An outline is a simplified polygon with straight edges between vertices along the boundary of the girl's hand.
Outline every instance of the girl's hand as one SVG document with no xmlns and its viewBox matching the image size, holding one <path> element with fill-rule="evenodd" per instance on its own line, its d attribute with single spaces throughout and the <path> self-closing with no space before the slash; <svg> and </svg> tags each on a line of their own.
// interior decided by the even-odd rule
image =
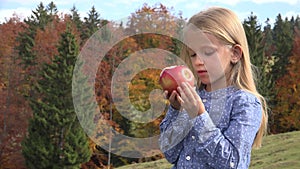
<svg viewBox="0 0 300 169">
<path fill-rule="evenodd" d="M 171 94 L 172 95 L 168 95 L 168 91 L 165 91 L 164 94 L 165 98 L 169 100 L 172 107 L 177 110 L 180 110 L 181 106 L 181 105 L 177 97 L 180 95 L 174 90 Z"/>
<path fill-rule="evenodd" d="M 187 112 L 191 118 L 193 118 L 205 112 L 205 108 L 203 103 L 201 99 L 194 88 L 189 84 L 185 82 L 183 82 L 178 89 L 180 96 L 177 97 L 181 105 Z"/>
</svg>

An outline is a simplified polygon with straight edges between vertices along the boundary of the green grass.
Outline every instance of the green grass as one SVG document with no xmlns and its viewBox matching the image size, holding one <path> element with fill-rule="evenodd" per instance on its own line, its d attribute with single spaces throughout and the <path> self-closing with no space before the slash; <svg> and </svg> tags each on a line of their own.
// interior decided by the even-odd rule
<svg viewBox="0 0 300 169">
<path fill-rule="evenodd" d="M 300 169 L 300 130 L 295 132 L 286 133 L 274 135 L 270 135 L 265 138 L 264 139 L 262 148 L 252 151 L 252 155 L 250 169 Z M 140 163 L 123 166 L 116 169 L 154 169 L 152 168 L 159 169 L 167 169 L 171 168 L 171 164 L 170 164 L 164 159 L 159 160 L 145 163 Z"/>
<path fill-rule="evenodd" d="M 253 150 L 252 157 L 251 165 L 250 169 L 299 169 L 300 167 L 300 133 L 298 130 L 297 132 L 293 132 L 275 135 L 271 135 L 266 137 L 264 140 L 262 148 L 257 150 Z"/>
</svg>

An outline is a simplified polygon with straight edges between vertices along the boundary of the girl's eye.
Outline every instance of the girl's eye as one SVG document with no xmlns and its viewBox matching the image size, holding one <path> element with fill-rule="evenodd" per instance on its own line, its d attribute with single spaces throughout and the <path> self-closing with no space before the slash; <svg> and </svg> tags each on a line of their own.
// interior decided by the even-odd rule
<svg viewBox="0 0 300 169">
<path fill-rule="evenodd" d="M 196 53 L 193 53 L 189 56 L 194 57 L 198 56 L 197 55 Z"/>
<path fill-rule="evenodd" d="M 216 50 L 212 48 L 209 48 L 205 49 L 203 54 L 206 56 L 210 56 L 214 54 Z"/>
</svg>

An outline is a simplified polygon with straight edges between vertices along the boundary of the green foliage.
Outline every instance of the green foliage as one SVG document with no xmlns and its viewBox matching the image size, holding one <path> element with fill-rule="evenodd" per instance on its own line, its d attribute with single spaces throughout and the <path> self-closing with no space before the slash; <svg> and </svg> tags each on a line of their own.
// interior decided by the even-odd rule
<svg viewBox="0 0 300 169">
<path fill-rule="evenodd" d="M 294 27 L 295 25 L 296 29 L 300 30 L 300 16 L 298 15 L 295 20 Z"/>
<path fill-rule="evenodd" d="M 273 74 L 275 80 L 276 80 L 281 77 L 286 73 L 286 68 L 289 62 L 289 57 L 291 56 L 291 52 L 293 45 L 293 28 L 291 23 L 287 18 L 283 20 L 280 14 L 279 14 L 274 25 L 273 32 L 273 39 L 274 43 L 275 51 L 273 54 L 275 57 L 275 61 L 274 66 L 272 70 L 272 74 Z"/>
<path fill-rule="evenodd" d="M 23 21 L 28 25 L 27 30 L 22 33 L 18 36 L 19 45 L 17 48 L 19 52 L 19 56 L 21 60 L 24 67 L 27 68 L 27 67 L 36 65 L 36 55 L 32 52 L 32 48 L 35 46 L 34 40 L 36 33 L 36 32 L 38 28 L 43 29 L 50 20 L 50 16 L 48 15 L 47 10 L 44 6 L 42 2 L 41 2 L 35 11 L 32 11 L 32 15 Z"/>
<path fill-rule="evenodd" d="M 98 31 L 103 24 L 107 22 L 104 20 L 100 19 L 100 15 L 96 10 L 94 6 L 92 6 L 92 7 L 88 14 L 88 17 L 84 17 L 84 22 L 82 27 L 82 31 L 81 38 L 84 43 L 88 38 L 89 38 L 97 31 Z"/>
<path fill-rule="evenodd" d="M 266 99 L 269 103 L 273 101 L 274 99 L 274 82 L 272 74 L 271 75 L 270 71 L 272 68 L 272 58 L 266 55 L 265 50 L 266 52 L 266 41 L 265 39 L 269 37 L 264 37 L 264 35 L 259 24 L 255 15 L 251 14 L 248 18 L 249 19 L 245 20 L 243 24 L 247 38 L 249 49 L 251 62 L 256 68 L 256 79 L 257 89 L 260 94 L 266 98 Z"/>
<path fill-rule="evenodd" d="M 89 160 L 91 154 L 87 138 L 77 119 L 74 109 L 72 99 L 72 75 L 76 59 L 79 51 L 77 43 L 73 34 L 72 34 L 68 28 L 67 31 L 61 35 L 61 39 L 58 48 L 60 54 L 56 56 L 51 64 L 45 64 L 41 72 L 41 79 L 34 85 L 35 89 L 40 95 L 31 98 L 30 103 L 33 113 L 33 117 L 30 121 L 28 131 L 28 135 L 24 140 L 22 144 L 23 152 L 28 168 L 80 168 L 80 164 Z"/>
<path fill-rule="evenodd" d="M 36 9 L 37 10 L 32 11 L 32 15 L 23 21 L 27 24 L 24 27 L 25 31 L 21 32 L 17 38 L 18 44 L 16 48 L 18 52 L 18 60 L 20 60 L 20 64 L 26 73 L 23 80 L 24 84 L 24 85 L 31 86 L 35 83 L 35 78 L 37 78 L 37 71 L 39 68 L 38 57 L 39 57 L 34 49 L 34 48 L 36 44 L 35 40 L 37 33 L 38 30 L 44 30 L 44 29 L 48 23 L 52 21 L 57 12 L 56 5 L 52 2 L 46 7 L 44 6 L 42 2 L 41 2 Z M 29 97 L 34 94 L 32 90 L 30 89 L 23 89 L 23 94 L 25 97 Z"/>
<path fill-rule="evenodd" d="M 287 73 L 283 77 L 279 78 L 277 83 L 276 88 L 278 92 L 276 96 L 277 105 L 275 106 L 273 111 L 274 113 L 274 123 L 272 127 L 273 132 L 285 132 L 297 130 L 300 130 L 300 111 L 299 113 L 300 105 L 300 97 L 299 92 L 300 86 L 299 84 L 300 76 L 298 72 L 300 72 L 299 66 L 300 62 L 300 34 L 298 30 L 295 37 L 293 50 L 292 55 L 289 59 L 289 63 L 287 68 Z"/>
<path fill-rule="evenodd" d="M 45 6 L 42 2 L 32 11 L 32 15 L 22 22 L 23 30 L 19 35 L 16 42 L 2 44 L 1 53 L 9 48 L 18 50 L 7 56 L 13 59 L 18 58 L 14 64 L 22 64 L 23 69 L 13 69 L 16 79 L 8 79 L 19 83 L 14 92 L 25 95 L 30 103 L 33 114 L 28 131 L 28 137 L 23 141 L 22 148 L 23 154 L 27 161 L 28 168 L 69 168 L 65 165 L 78 167 L 80 163 L 88 159 L 89 153 L 87 146 L 85 132 L 92 135 L 95 130 L 101 135 L 102 124 L 95 124 L 90 121 L 94 119 L 95 107 L 99 106 L 100 112 L 117 132 L 134 137 L 147 137 L 155 134 L 159 134 L 158 127 L 163 115 L 151 122 L 146 124 L 135 122 L 127 119 L 119 113 L 111 99 L 111 80 L 114 72 L 121 62 L 132 54 L 142 49 L 157 48 L 169 51 L 178 56 L 180 53 L 182 44 L 179 40 L 155 33 L 139 34 L 144 31 L 155 30 L 159 32 L 174 34 L 180 34 L 185 23 L 181 15 L 177 16 L 171 13 L 172 9 L 161 4 L 151 7 L 146 4 L 139 10 L 135 11 L 129 19 L 129 23 L 122 23 L 111 32 L 111 27 L 104 28 L 100 34 L 93 34 L 109 21 L 101 19 L 99 14 L 93 6 L 88 13 L 88 17 L 81 19 L 75 5 L 71 10 L 70 18 L 61 19 L 55 4 L 52 2 Z M 270 107 L 273 112 L 271 130 L 274 133 L 299 130 L 299 77 L 299 54 L 291 53 L 291 50 L 295 51 L 300 45 L 292 47 L 293 39 L 295 39 L 294 28 L 300 28 L 300 21 L 299 16 L 290 20 L 282 19 L 279 13 L 273 28 L 267 19 L 263 32 L 256 17 L 252 14 L 245 20 L 244 25 L 248 39 L 252 63 L 257 67 L 257 86 L 260 93 L 267 98 Z M 95 86 L 88 84 L 91 80 L 86 78 L 85 71 L 91 70 L 86 67 L 81 67 L 83 63 L 79 63 L 78 78 L 72 79 L 71 75 L 79 46 L 69 44 L 74 40 L 70 33 L 64 33 L 59 47 L 40 45 L 43 42 L 56 45 L 55 34 L 59 34 L 70 21 L 76 26 L 81 47 L 92 35 L 99 36 L 97 40 L 104 44 L 123 31 L 137 34 L 129 37 L 112 47 L 100 64 L 96 77 L 96 82 Z M 139 72 L 129 85 L 130 99 L 131 106 L 135 108 L 138 116 L 143 116 L 138 112 L 148 110 L 150 106 L 149 95 L 157 86 L 154 74 L 147 72 Z M 6 112 L 20 112 L 18 118 L 10 117 L 0 117 L 4 123 L 5 119 L 14 119 L 13 123 L 20 118 L 28 119 L 21 114 L 31 114 L 23 100 L 19 98 L 8 98 L 14 86 L 5 79 L 0 85 L 0 91 L 8 96 L 1 99 Z M 92 142 L 89 147 L 94 151 L 90 162 L 99 167 L 107 166 L 108 152 L 96 148 Z M 124 158 L 113 154 L 110 162 L 115 166 L 146 160 Z M 94 86 L 98 105 L 89 104 L 92 98 L 89 94 Z M 4 71 L 12 61 L 5 57 L 1 63 L 4 67 L 3 75 L 9 77 Z M 16 132 L 11 137 L 11 145 L 20 145 L 15 139 L 15 135 L 21 140 L 20 134 Z M 84 104 L 74 108 L 79 112 L 85 112 L 76 116 L 73 105 L 74 100 Z M 71 94 L 71 81 L 81 85 Z M 162 163 L 150 164 L 151 168 L 156 167 L 171 167 Z M 17 156 L 7 156 L 4 160 L 10 159 L 10 163 L 17 161 Z M 175 64 L 174 56 L 163 62 L 170 64 Z M 85 127 L 84 133 L 79 124 L 77 117 Z M 124 153 L 130 152 L 130 146 L 123 148 Z M 27 122 L 17 124 L 27 129 Z M 6 145 L 6 152 L 16 152 Z M 18 110 L 14 108 L 13 104 L 20 105 Z M 51 63 L 42 66 L 44 62 Z M 58 50 L 59 54 L 53 59 Z M 3 35 L 7 35 L 7 32 L 3 31 Z M 157 57 L 149 54 L 151 58 Z M 52 39 L 47 37 L 54 35 Z M 13 132 L 18 131 L 14 127 Z M 129 143 L 120 142 L 124 145 Z M 152 59 L 155 61 L 163 59 Z"/>
<path fill-rule="evenodd" d="M 53 16 L 57 14 L 58 12 L 57 8 L 53 1 L 52 1 L 48 4 L 47 9 L 47 11 L 50 16 Z"/>
<path fill-rule="evenodd" d="M 36 32 L 35 29 L 28 29 L 28 30 L 20 34 L 18 38 L 19 45 L 17 48 L 19 52 L 19 56 L 21 60 L 21 64 L 26 68 L 30 66 L 33 66 L 37 64 L 36 61 L 36 56 L 32 51 L 32 49 L 35 43 L 34 41 L 34 37 Z"/>
<path fill-rule="evenodd" d="M 78 11 L 74 5 L 71 9 L 71 19 L 75 24 L 77 29 L 80 30 L 82 29 L 83 23 L 80 18 L 80 16 L 78 12 Z"/>
</svg>

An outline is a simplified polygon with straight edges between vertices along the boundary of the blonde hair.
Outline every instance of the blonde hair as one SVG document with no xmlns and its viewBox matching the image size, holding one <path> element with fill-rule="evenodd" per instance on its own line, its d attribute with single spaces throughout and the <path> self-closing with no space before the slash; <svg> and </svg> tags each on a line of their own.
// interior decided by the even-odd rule
<svg viewBox="0 0 300 169">
<path fill-rule="evenodd" d="M 260 127 L 253 144 L 253 148 L 257 148 L 261 147 L 263 137 L 267 132 L 268 117 L 267 110 L 267 105 L 265 100 L 263 96 L 259 94 L 256 88 L 255 81 L 256 78 L 253 70 L 254 66 L 251 64 L 248 47 L 247 40 L 243 26 L 241 22 L 235 13 L 225 8 L 217 7 L 211 7 L 204 11 L 200 12 L 196 14 L 190 18 L 188 24 L 192 24 L 205 33 L 209 33 L 217 38 L 222 42 L 229 45 L 234 45 L 238 44 L 242 47 L 243 54 L 240 60 L 237 64 L 233 64 L 233 66 L 229 80 L 229 84 L 241 89 L 245 90 L 253 94 L 260 99 L 262 106 L 262 119 Z M 183 58 L 191 69 L 194 69 L 191 65 L 190 57 L 186 56 L 187 46 L 182 50 L 183 54 L 182 53 Z"/>
</svg>

